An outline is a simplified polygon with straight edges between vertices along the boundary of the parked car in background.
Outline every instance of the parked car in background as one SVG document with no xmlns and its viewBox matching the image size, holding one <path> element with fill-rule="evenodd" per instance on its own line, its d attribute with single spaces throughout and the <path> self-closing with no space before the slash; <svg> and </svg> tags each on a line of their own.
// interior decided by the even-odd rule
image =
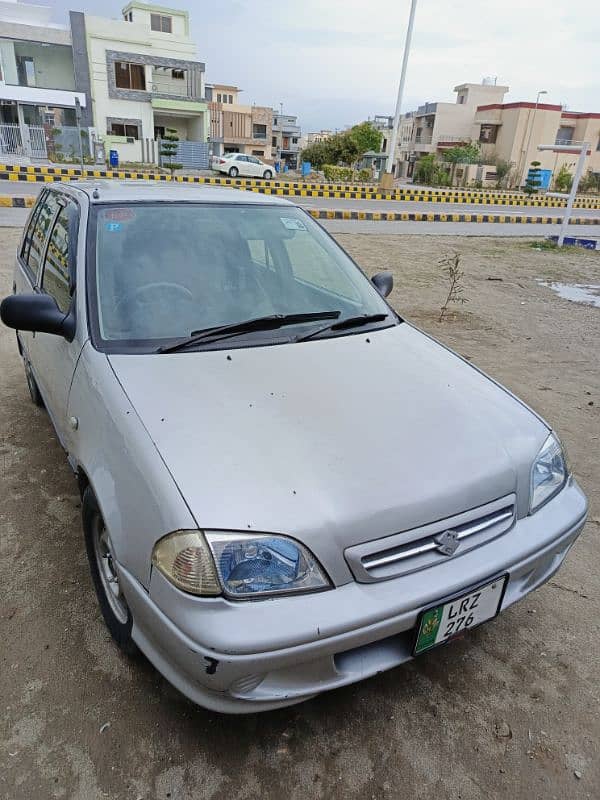
<svg viewBox="0 0 600 800">
<path fill-rule="evenodd" d="M 286 706 L 395 667 L 490 620 L 548 580 L 558 570 L 585 523 L 588 502 L 570 472 L 556 433 L 520 400 L 451 351 L 402 319 L 384 299 L 393 287 L 389 272 L 368 279 L 335 241 L 305 211 L 284 200 L 220 188 L 137 182 L 91 181 L 44 187 L 31 213 L 17 254 L 13 294 L 0 304 L 1 321 L 15 329 L 33 402 L 46 407 L 81 489 L 84 534 L 90 569 L 103 617 L 116 643 L 128 654 L 139 648 L 172 684 L 197 703 L 220 712 L 245 713 Z M 51 535 L 32 528 L 30 536 Z"/>
<path fill-rule="evenodd" d="M 212 164 L 212 169 L 232 177 L 242 176 L 259 177 L 269 180 L 273 177 L 273 167 L 265 163 L 255 156 L 238 153 L 230 153 L 218 157 L 214 157 Z"/>
</svg>

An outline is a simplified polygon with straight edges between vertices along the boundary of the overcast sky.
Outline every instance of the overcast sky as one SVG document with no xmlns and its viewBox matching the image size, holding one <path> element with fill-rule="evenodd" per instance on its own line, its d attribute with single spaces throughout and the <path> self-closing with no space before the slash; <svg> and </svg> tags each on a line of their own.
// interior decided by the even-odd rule
<svg viewBox="0 0 600 800">
<path fill-rule="evenodd" d="M 376 114 L 393 114 L 410 2 L 406 0 L 221 0 L 217 3 L 188 0 L 173 0 L 173 6 L 189 9 L 192 35 L 197 45 L 199 59 L 206 63 L 206 81 L 235 84 L 243 88 L 242 102 L 279 107 L 281 101 L 286 112 L 297 115 L 304 131 L 343 127 Z M 600 15 L 598 0 L 554 3 L 549 0 L 419 0 L 402 110 L 409 110 L 426 101 L 454 101 L 453 86 L 463 82 L 480 82 L 484 76 L 496 77 L 501 84 L 510 86 L 508 101 L 534 100 L 539 89 L 547 89 L 546 102 L 567 104 L 571 110 L 600 111 Z M 37 4 L 53 5 L 55 22 L 66 22 L 69 8 L 118 19 L 125 0 L 36 0 Z"/>
</svg>

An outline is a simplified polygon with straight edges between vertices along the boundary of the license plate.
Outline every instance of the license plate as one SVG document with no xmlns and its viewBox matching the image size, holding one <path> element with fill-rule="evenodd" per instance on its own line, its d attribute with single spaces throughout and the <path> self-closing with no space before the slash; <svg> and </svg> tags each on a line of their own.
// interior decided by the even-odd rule
<svg viewBox="0 0 600 800">
<path fill-rule="evenodd" d="M 495 617 L 499 612 L 508 575 L 504 575 L 457 598 L 439 604 L 422 612 L 414 649 L 416 655 L 446 642 L 459 634 Z"/>
</svg>

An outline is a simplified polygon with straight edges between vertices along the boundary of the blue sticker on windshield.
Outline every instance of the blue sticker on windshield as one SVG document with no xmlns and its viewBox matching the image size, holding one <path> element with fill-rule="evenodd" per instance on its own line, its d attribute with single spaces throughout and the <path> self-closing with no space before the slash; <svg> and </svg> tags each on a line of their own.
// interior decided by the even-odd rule
<svg viewBox="0 0 600 800">
<path fill-rule="evenodd" d="M 114 232 L 118 232 L 122 230 L 122 224 L 118 222 L 108 222 L 105 227 L 107 231 Z"/>
</svg>

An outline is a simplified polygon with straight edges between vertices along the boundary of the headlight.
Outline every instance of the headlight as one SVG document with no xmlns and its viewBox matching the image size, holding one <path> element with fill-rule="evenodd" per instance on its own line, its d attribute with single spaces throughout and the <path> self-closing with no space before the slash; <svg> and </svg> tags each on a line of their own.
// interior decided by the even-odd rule
<svg viewBox="0 0 600 800">
<path fill-rule="evenodd" d="M 530 512 L 534 512 L 560 490 L 565 483 L 568 476 L 568 471 L 565 457 L 559 441 L 552 433 L 547 439 L 538 454 L 532 467 L 531 474 L 530 505 Z"/>
<path fill-rule="evenodd" d="M 263 534 L 244 534 L 212 531 L 205 534 L 214 557 L 219 577 L 225 593 L 233 597 L 254 597 L 268 594 L 305 592 L 328 588 L 330 584 L 325 573 L 312 554 L 300 544 L 286 537 Z"/>
<path fill-rule="evenodd" d="M 155 544 L 151 562 L 169 581 L 182 590 L 196 595 L 213 596 L 224 593 L 232 597 L 253 597 L 281 593 L 316 591 L 330 587 L 330 583 L 325 573 L 312 554 L 300 544 L 286 537 L 266 534 L 248 534 L 228 532 L 177 531 L 164 537 Z"/>
</svg>

